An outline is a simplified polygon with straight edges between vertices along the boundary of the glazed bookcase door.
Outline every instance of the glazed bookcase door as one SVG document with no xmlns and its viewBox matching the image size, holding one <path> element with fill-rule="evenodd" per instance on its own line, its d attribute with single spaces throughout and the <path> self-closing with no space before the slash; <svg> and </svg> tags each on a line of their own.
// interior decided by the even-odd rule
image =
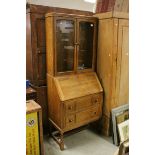
<svg viewBox="0 0 155 155">
<path fill-rule="evenodd" d="M 69 18 L 65 18 L 57 17 L 55 20 L 55 30 L 56 36 L 55 45 L 56 49 L 55 56 L 56 64 L 55 62 L 56 70 L 56 74 L 71 73 L 75 71 L 75 62 L 74 64 L 75 56 L 75 30 L 76 24 L 74 19 Z"/>
<path fill-rule="evenodd" d="M 91 20 L 82 19 L 78 19 L 77 22 L 77 54 L 77 71 L 93 70 L 94 68 L 94 62 L 95 44 L 95 37 L 96 25 L 95 21 Z"/>
</svg>

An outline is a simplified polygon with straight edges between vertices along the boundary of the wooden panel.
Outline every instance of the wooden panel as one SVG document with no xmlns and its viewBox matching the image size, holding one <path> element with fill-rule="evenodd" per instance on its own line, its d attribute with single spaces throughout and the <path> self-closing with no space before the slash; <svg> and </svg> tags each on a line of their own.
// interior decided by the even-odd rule
<svg viewBox="0 0 155 155">
<path fill-rule="evenodd" d="M 28 100 L 27 102 L 26 100 L 26 113 L 29 114 L 27 113 L 38 112 L 40 109 L 41 111 L 41 106 L 36 103 L 36 102 L 32 100 Z"/>
<path fill-rule="evenodd" d="M 111 88 L 112 92 L 111 90 L 111 95 L 110 99 L 111 97 L 111 102 L 110 102 L 111 108 L 109 109 L 109 114 L 106 116 L 108 116 L 108 118 L 111 111 L 112 106 L 113 108 L 113 105 L 117 105 L 116 101 L 117 99 L 116 90 L 115 92 L 116 88 L 116 80 L 117 76 L 115 75 L 117 75 L 117 71 L 118 57 L 118 23 L 119 25 L 118 19 L 115 19 L 114 17 L 113 21 L 113 25 L 114 29 L 113 30 L 113 35 L 114 33 L 112 40 L 113 38 L 113 49 L 112 64 L 112 76 L 111 81 L 112 83 Z"/>
<path fill-rule="evenodd" d="M 33 64 L 33 79 L 31 81 L 32 84 L 39 86 L 45 85 L 46 83 L 46 62 L 45 39 L 45 26 L 44 15 L 42 14 L 31 14 L 31 21 L 32 39 L 32 46 Z"/>
<path fill-rule="evenodd" d="M 42 155 L 44 155 L 44 149 L 43 136 L 43 130 L 42 117 L 42 111 L 40 111 L 39 114 L 38 118 L 39 116 L 39 128 L 40 136 L 39 134 L 40 142 L 40 146 L 41 152 L 40 150 L 41 154 Z"/>
<path fill-rule="evenodd" d="M 30 87 L 26 89 L 26 100 L 36 100 L 37 98 L 37 94 L 36 90 L 35 90 Z"/>
<path fill-rule="evenodd" d="M 93 12 L 87 11 L 77 10 L 73 9 L 61 8 L 57 7 L 53 7 L 38 5 L 31 4 L 27 4 L 26 9 L 27 7 L 27 12 L 39 13 L 43 13 L 44 14 L 48 12 L 57 12 L 62 13 L 75 14 L 80 15 L 78 14 L 87 15 L 93 15 Z"/>
<path fill-rule="evenodd" d="M 38 80 L 45 80 L 46 78 L 46 52 L 45 47 L 46 49 L 45 44 L 45 19 L 43 18 L 38 18 L 40 19 L 36 19 L 36 23 L 37 39 L 37 46 L 38 62 Z"/>
<path fill-rule="evenodd" d="M 106 136 L 110 136 L 111 135 L 110 128 L 110 120 L 109 116 L 107 116 L 103 114 L 102 119 L 102 131 L 101 132 Z"/>
<path fill-rule="evenodd" d="M 120 12 L 122 9 L 123 1 L 125 0 L 116 0 L 114 8 L 114 10 Z"/>
<path fill-rule="evenodd" d="M 29 79 L 32 84 L 39 86 L 45 85 L 46 83 L 46 68 L 45 49 L 45 31 L 44 16 L 41 14 L 31 14 L 29 13 L 25 16 L 27 16 L 27 29 L 26 34 L 27 32 L 26 41 L 27 48 L 26 51 L 26 78 Z"/>
<path fill-rule="evenodd" d="M 37 20 L 36 18 L 36 22 L 37 36 L 37 43 L 38 47 L 45 47 L 45 19 L 43 18 L 38 18 Z"/>
<path fill-rule="evenodd" d="M 125 0 L 123 1 L 122 12 L 129 12 L 129 0 Z"/>
<path fill-rule="evenodd" d="M 112 5 L 111 9 L 103 8 L 103 7 L 98 10 L 93 16 L 100 18 L 98 19 L 113 18 L 111 17 L 121 18 L 128 19 L 129 17 L 129 0 L 111 0 L 114 1 L 110 3 L 110 0 L 97 0 L 99 1 L 103 1 L 99 3 L 102 3 L 100 4 L 101 6 L 104 5 L 105 8 L 107 6 L 103 4 L 105 3 L 108 3 L 109 6 Z"/>
<path fill-rule="evenodd" d="M 98 45 L 97 66 L 97 73 L 99 77 L 99 79 L 104 89 L 104 96 L 103 113 L 107 115 L 107 116 L 110 115 L 111 103 L 111 101 L 114 97 L 114 93 L 113 95 L 112 89 L 115 85 L 114 77 L 115 77 L 114 71 L 115 71 L 116 56 L 117 50 L 117 37 L 114 36 L 117 36 L 117 28 L 118 20 L 110 19 L 106 19 L 104 20 L 100 20 L 99 23 Z"/>
<path fill-rule="evenodd" d="M 120 12 L 114 11 L 113 13 L 113 17 L 125 19 L 129 19 L 129 13 L 127 12 Z"/>
<path fill-rule="evenodd" d="M 97 0 L 96 11 L 95 10 L 96 13 L 103 12 L 107 12 L 112 11 L 115 4 L 115 1 L 117 0 Z"/>
<path fill-rule="evenodd" d="M 76 99 L 76 109 L 77 111 L 85 109 L 88 107 L 93 105 L 92 100 L 91 102 L 92 97 L 91 94 L 90 96 L 86 96 L 78 99 L 77 101 Z"/>
<path fill-rule="evenodd" d="M 99 18 L 97 19 L 105 19 L 114 17 L 117 18 L 129 19 L 129 13 L 125 12 L 121 12 L 113 11 L 113 12 L 99 13 L 92 16 Z"/>
<path fill-rule="evenodd" d="M 61 104 L 57 91 L 55 87 L 55 85 L 53 81 L 53 77 L 51 75 L 47 74 L 48 90 L 48 117 L 61 128 L 63 127 L 62 120 L 61 122 L 62 117 L 62 113 Z"/>
<path fill-rule="evenodd" d="M 117 73 L 117 82 L 116 80 L 117 87 L 116 91 L 117 97 L 117 106 L 118 106 L 129 103 L 129 35 L 128 20 L 119 20 L 119 26 L 118 43 L 118 56 Z"/>
<path fill-rule="evenodd" d="M 84 74 L 84 73 L 72 75 L 66 75 L 58 77 L 54 77 L 54 79 L 61 101 L 63 101 L 80 97 L 92 94 L 101 92 L 103 91 L 101 86 L 99 82 L 95 72 L 89 72 Z"/>
<path fill-rule="evenodd" d="M 97 0 L 96 13 L 107 12 L 129 12 L 129 0 Z"/>
<path fill-rule="evenodd" d="M 54 38 L 55 40 L 54 33 L 54 28 L 53 23 L 54 25 L 53 21 L 54 23 L 53 17 L 48 17 L 45 19 L 46 25 L 46 54 L 47 70 L 47 74 L 54 75 L 54 55 L 55 57 L 54 52 Z"/>
<path fill-rule="evenodd" d="M 113 12 L 107 12 L 105 13 L 97 13 L 92 16 L 99 18 L 97 19 L 104 19 L 113 17 Z M 99 22 L 100 24 L 100 21 Z"/>
<path fill-rule="evenodd" d="M 26 79 L 33 79 L 33 73 L 32 60 L 32 56 L 31 41 L 31 23 L 30 14 L 28 14 L 30 13 L 26 14 Z"/>
<path fill-rule="evenodd" d="M 114 11 L 119 12 L 129 12 L 129 0 L 116 0 L 114 8 Z"/>
<path fill-rule="evenodd" d="M 37 93 L 37 97 L 36 101 L 42 108 L 42 116 L 43 124 L 45 131 L 47 128 L 47 123 L 48 125 L 47 120 L 47 108 L 48 110 L 47 105 L 47 86 L 43 86 L 39 87 L 37 86 L 31 85 L 33 89 L 34 88 L 35 89 Z"/>
</svg>

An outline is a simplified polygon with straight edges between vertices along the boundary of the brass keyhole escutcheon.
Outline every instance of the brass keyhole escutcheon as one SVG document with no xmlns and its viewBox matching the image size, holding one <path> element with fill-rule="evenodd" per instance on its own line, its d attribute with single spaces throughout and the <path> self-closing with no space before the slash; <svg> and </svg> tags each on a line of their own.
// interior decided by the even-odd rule
<svg viewBox="0 0 155 155">
<path fill-rule="evenodd" d="M 98 101 L 98 99 L 95 99 L 95 103 L 99 102 Z"/>
<path fill-rule="evenodd" d="M 72 106 L 69 106 L 68 109 L 71 110 L 72 110 Z"/>
</svg>

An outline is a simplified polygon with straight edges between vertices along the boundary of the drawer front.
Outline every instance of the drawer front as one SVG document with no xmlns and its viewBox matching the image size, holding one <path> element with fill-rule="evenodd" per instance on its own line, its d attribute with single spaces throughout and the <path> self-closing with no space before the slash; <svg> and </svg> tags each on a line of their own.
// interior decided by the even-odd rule
<svg viewBox="0 0 155 155">
<path fill-rule="evenodd" d="M 76 111 L 76 105 L 75 101 L 67 101 L 69 102 L 65 102 L 65 112 L 68 113 L 72 113 Z"/>
<path fill-rule="evenodd" d="M 101 115 L 101 105 L 96 105 L 98 106 L 94 106 L 86 110 L 83 110 L 83 111 L 68 115 L 65 118 L 65 128 L 66 130 L 73 129 L 80 126 L 84 125 L 90 122 L 96 120 L 94 119 L 98 119 Z"/>
<path fill-rule="evenodd" d="M 76 110 L 79 111 L 85 109 L 87 108 L 85 107 L 89 107 L 94 106 L 101 103 L 102 97 L 102 95 L 100 94 L 96 94 L 92 95 L 84 97 L 77 99 L 76 104 Z"/>
<path fill-rule="evenodd" d="M 91 101 L 94 106 L 94 104 L 98 104 L 102 103 L 102 96 L 103 98 L 102 94 L 96 94 L 91 97 Z"/>
<path fill-rule="evenodd" d="M 76 123 L 75 119 L 75 115 L 68 115 L 70 116 L 66 117 L 66 122 L 65 120 L 66 124 L 66 128 L 72 128 L 75 124 Z"/>
<path fill-rule="evenodd" d="M 95 95 L 91 95 L 83 97 L 69 101 L 66 101 L 65 104 L 65 110 L 67 114 L 70 113 L 79 112 L 79 111 L 88 109 L 88 108 L 102 103 L 102 94 L 93 94 Z"/>
<path fill-rule="evenodd" d="M 98 106 L 100 105 L 96 106 L 87 110 L 80 112 L 76 114 L 76 122 L 77 124 L 87 122 L 89 122 L 94 119 L 100 116 L 100 106 Z"/>
</svg>

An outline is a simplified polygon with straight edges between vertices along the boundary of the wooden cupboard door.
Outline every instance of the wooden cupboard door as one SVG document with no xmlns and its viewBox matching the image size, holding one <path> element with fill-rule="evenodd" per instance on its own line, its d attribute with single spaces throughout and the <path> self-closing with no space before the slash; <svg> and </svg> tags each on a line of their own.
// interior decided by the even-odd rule
<svg viewBox="0 0 155 155">
<path fill-rule="evenodd" d="M 96 38 L 95 40 L 96 34 L 96 22 L 95 20 L 79 19 L 77 21 L 77 70 L 82 70 L 89 69 L 93 70 L 94 68 L 94 58 L 95 50 L 95 46 Z"/>
<path fill-rule="evenodd" d="M 74 70 L 75 65 L 74 61 L 75 53 L 75 19 L 62 17 L 57 17 L 55 20 L 55 30 L 56 36 L 55 40 L 56 50 L 55 55 L 56 65 L 55 63 L 56 69 L 56 73 L 73 72 Z"/>
<path fill-rule="evenodd" d="M 117 67 L 117 71 L 116 86 L 117 104 L 118 106 L 129 103 L 129 27 L 128 20 L 126 20 L 120 19 L 119 22 L 118 39 L 118 52 Z"/>
<path fill-rule="evenodd" d="M 36 22 L 37 39 L 37 51 L 38 63 L 37 61 L 38 66 L 37 71 L 38 69 L 38 75 L 37 73 L 38 77 L 36 78 L 41 81 L 46 79 L 46 55 L 45 40 L 45 19 L 43 18 L 39 19 L 37 19 Z"/>
<path fill-rule="evenodd" d="M 98 38 L 98 43 L 97 62 L 97 73 L 100 81 L 103 87 L 104 91 L 103 111 L 104 115 L 110 117 L 111 105 L 113 101 L 115 96 L 114 97 L 115 83 L 115 79 L 116 61 L 116 54 L 114 53 L 117 53 L 117 37 L 118 23 L 118 19 L 105 19 L 99 21 Z"/>
<path fill-rule="evenodd" d="M 31 20 L 30 13 L 26 14 L 26 79 L 30 79 L 29 80 L 33 79 L 33 74 L 32 59 L 32 52 L 31 45 L 32 47 L 31 42 Z"/>
<path fill-rule="evenodd" d="M 46 83 L 46 56 L 45 39 L 45 20 L 43 15 L 41 14 L 32 14 L 31 16 L 32 38 L 32 44 L 33 62 L 33 79 L 32 83 L 39 86 L 47 84 Z"/>
</svg>

